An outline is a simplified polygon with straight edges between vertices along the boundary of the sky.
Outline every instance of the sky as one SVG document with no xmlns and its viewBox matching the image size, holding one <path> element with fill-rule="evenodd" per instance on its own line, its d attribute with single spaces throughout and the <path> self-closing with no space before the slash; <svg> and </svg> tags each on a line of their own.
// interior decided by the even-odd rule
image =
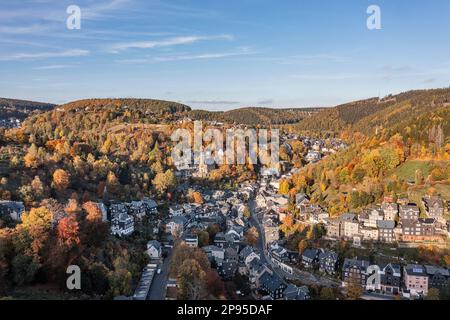
<svg viewBox="0 0 450 320">
<path fill-rule="evenodd" d="M 196 109 L 225 110 L 246 106 L 275 107 L 304 107 L 331 106 L 355 100 L 415 89 L 449 87 L 450 80 L 450 1 L 444 0 L 202 0 L 0 0 L 0 97 L 33 100 L 60 104 L 79 99 L 125 97 L 162 99 L 185 103 Z M 67 29 L 67 7 L 77 5 L 81 11 L 81 29 Z M 369 5 L 378 5 L 381 15 L 381 29 L 369 30 L 367 24 Z"/>
</svg>

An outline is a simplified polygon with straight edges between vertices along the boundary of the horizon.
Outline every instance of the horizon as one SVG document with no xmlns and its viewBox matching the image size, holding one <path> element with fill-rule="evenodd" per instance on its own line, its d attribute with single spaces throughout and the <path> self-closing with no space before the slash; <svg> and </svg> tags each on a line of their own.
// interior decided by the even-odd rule
<svg viewBox="0 0 450 320">
<path fill-rule="evenodd" d="M 353 101 L 413 90 L 448 87 L 450 80 L 450 45 L 442 31 L 450 29 L 450 21 L 445 17 L 450 8 L 450 3 L 434 0 L 425 4 L 420 1 L 365 1 L 351 0 L 344 3 L 328 0 L 322 2 L 285 0 L 282 4 L 273 0 L 261 1 L 252 0 L 226 3 L 203 1 L 162 1 L 114 0 L 47 1 L 27 0 L 20 3 L 0 3 L 0 68 L 5 76 L 0 81 L 0 96 L 59 104 L 77 100 L 104 97 L 147 97 L 182 103 L 196 110 L 225 111 L 244 107 L 297 108 L 331 107 Z M 81 9 L 81 30 L 71 30 L 66 27 L 68 6 L 75 4 Z M 369 30 L 366 23 L 369 16 L 366 9 L 373 4 L 379 5 L 381 12 L 381 30 Z"/>
</svg>

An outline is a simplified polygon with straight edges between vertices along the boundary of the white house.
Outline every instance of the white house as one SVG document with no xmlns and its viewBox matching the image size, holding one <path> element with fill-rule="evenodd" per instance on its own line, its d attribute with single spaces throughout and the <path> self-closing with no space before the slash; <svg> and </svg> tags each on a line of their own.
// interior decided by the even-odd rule
<svg viewBox="0 0 450 320">
<path fill-rule="evenodd" d="M 162 248 L 161 243 L 155 240 L 152 240 L 147 243 L 147 252 L 148 256 L 152 259 L 160 259 L 162 255 Z"/>
</svg>

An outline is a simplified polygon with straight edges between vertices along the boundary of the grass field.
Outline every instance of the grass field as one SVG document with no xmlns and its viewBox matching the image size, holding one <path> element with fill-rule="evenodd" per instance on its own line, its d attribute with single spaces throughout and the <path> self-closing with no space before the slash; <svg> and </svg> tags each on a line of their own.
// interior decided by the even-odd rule
<svg viewBox="0 0 450 320">
<path fill-rule="evenodd" d="M 420 169 L 422 172 L 424 177 L 427 177 L 429 175 L 431 167 L 433 163 L 430 161 L 411 160 L 406 162 L 400 166 L 395 170 L 395 174 L 401 179 L 408 180 L 414 180 L 416 171 Z"/>
</svg>

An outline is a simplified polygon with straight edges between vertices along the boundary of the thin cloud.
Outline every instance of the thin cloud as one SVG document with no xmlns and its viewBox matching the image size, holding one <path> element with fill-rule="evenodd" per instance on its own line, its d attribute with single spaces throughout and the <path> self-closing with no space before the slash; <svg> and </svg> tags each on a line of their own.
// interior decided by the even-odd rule
<svg viewBox="0 0 450 320">
<path fill-rule="evenodd" d="M 39 33 L 48 30 L 48 26 L 38 25 L 33 25 L 29 26 L 24 26 L 26 27 L 20 26 L 0 26 L 0 33 L 3 34 L 14 34 L 18 35 L 27 34 Z"/>
<path fill-rule="evenodd" d="M 20 53 L 12 54 L 8 56 L 0 56 L 0 60 L 4 61 L 25 60 L 33 60 L 53 58 L 77 57 L 87 56 L 91 53 L 87 50 L 77 49 L 68 50 L 57 52 L 52 52 L 30 53 Z"/>
<path fill-rule="evenodd" d="M 359 78 L 362 76 L 360 74 L 350 73 L 339 73 L 337 74 L 328 74 L 324 75 L 316 74 L 308 74 L 294 75 L 293 77 L 297 79 L 304 80 L 345 80 Z"/>
<path fill-rule="evenodd" d="M 192 44 L 203 41 L 220 40 L 233 40 L 233 36 L 229 35 L 219 35 L 217 36 L 187 36 L 167 38 L 166 39 L 150 41 L 141 41 L 121 43 L 114 44 L 111 48 L 111 52 L 118 52 L 123 51 L 129 49 L 150 49 L 167 47 Z"/>
<path fill-rule="evenodd" d="M 186 103 L 190 104 L 194 104 L 211 105 L 233 105 L 240 104 L 240 102 L 236 101 L 218 100 L 192 100 L 190 101 L 186 101 Z"/>
<path fill-rule="evenodd" d="M 54 70 L 70 68 L 73 67 L 70 65 L 49 65 L 45 66 L 42 66 L 33 68 L 33 70 Z"/>
<path fill-rule="evenodd" d="M 256 102 L 260 105 L 270 105 L 274 104 L 274 100 L 272 99 L 267 99 L 263 100 Z"/>
</svg>

